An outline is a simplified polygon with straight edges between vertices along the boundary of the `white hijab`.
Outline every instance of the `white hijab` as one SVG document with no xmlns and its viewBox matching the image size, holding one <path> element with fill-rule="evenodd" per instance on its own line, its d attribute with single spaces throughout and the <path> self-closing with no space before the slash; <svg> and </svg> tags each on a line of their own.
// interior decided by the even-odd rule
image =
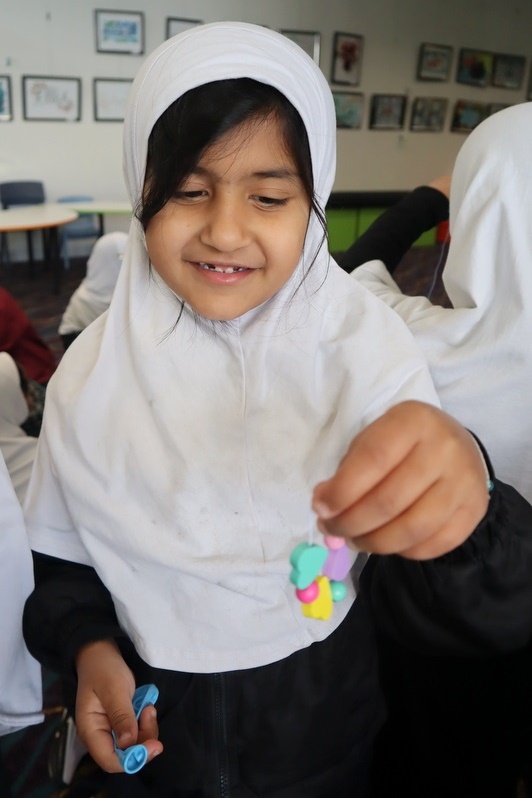
<svg viewBox="0 0 532 798">
<path fill-rule="evenodd" d="M 40 667 L 26 649 L 22 634 L 22 615 L 25 601 L 33 589 L 33 571 L 31 554 L 19 502 L 15 494 L 4 460 L 0 453 L 0 605 L 2 609 L 0 616 L 0 735 L 4 735 L 34 724 L 42 722 L 42 688 Z"/>
<path fill-rule="evenodd" d="M 6 352 L 0 352 L 0 451 L 6 464 L 18 499 L 22 503 L 25 496 L 30 477 L 37 446 L 36 438 L 28 436 L 20 426 L 28 418 L 28 406 L 20 385 L 20 379 L 16 364 L 10 355 Z"/>
<path fill-rule="evenodd" d="M 454 309 L 434 306 L 425 298 L 404 296 L 381 262 L 372 262 L 355 270 L 354 276 L 395 309 L 407 323 L 427 357 L 442 406 L 463 424 L 476 433 L 487 447 L 499 478 L 513 485 L 532 502 L 532 221 L 532 162 L 530 136 L 532 128 L 532 103 L 523 103 L 501 111 L 486 120 L 468 136 L 457 158 L 452 178 L 450 205 L 451 242 L 443 274 L 443 281 Z"/>
<path fill-rule="evenodd" d="M 331 262 L 323 246 L 302 287 L 293 294 L 321 235 L 313 215 L 304 254 L 292 279 L 272 299 L 228 324 L 211 324 L 186 310 L 175 327 L 180 304 L 157 276 L 150 277 L 143 230 L 133 221 L 121 272 L 109 311 L 86 330 L 67 351 L 49 387 L 40 448 L 27 505 L 27 516 L 33 547 L 48 554 L 94 565 L 112 594 L 120 622 L 145 660 L 162 668 L 204 672 L 250 668 L 278 660 L 330 634 L 346 615 L 354 595 L 337 606 L 329 622 L 304 619 L 289 579 L 291 549 L 308 538 L 312 528 L 311 495 L 315 483 L 332 474 L 353 436 L 366 424 L 398 400 L 415 397 L 437 402 L 424 360 L 400 319 Z M 192 29 L 162 44 L 146 61 L 135 81 L 125 125 L 125 171 L 133 207 L 141 196 L 148 137 L 156 120 L 173 101 L 193 86 L 225 78 L 248 77 L 276 86 L 296 106 L 308 131 L 317 194 L 324 205 L 332 185 L 335 165 L 335 115 L 331 93 L 319 68 L 296 44 L 269 29 L 241 23 L 217 23 Z"/>
<path fill-rule="evenodd" d="M 104 235 L 98 239 L 93 247 L 87 263 L 87 272 L 85 277 L 72 295 L 62 317 L 58 332 L 62 335 L 82 331 L 95 319 L 109 307 L 119 274 L 127 239 L 127 233 L 116 231 Z"/>
</svg>

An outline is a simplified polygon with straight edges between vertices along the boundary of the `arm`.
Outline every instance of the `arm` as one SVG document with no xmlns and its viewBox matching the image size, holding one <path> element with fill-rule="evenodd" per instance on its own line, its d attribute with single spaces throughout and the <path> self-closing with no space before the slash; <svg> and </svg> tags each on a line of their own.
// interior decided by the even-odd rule
<svg viewBox="0 0 532 798">
<path fill-rule="evenodd" d="M 107 772 L 118 772 L 122 770 L 114 750 L 111 731 L 115 733 L 119 747 L 124 748 L 141 742 L 148 748 L 149 760 L 161 752 L 162 746 L 158 739 L 156 713 L 153 707 L 146 707 L 137 724 L 131 702 L 136 685 L 132 668 L 137 659 L 131 643 L 119 626 L 111 596 L 93 568 L 34 553 L 35 589 L 26 602 L 23 621 L 24 636 L 30 652 L 46 666 L 64 675 L 69 705 L 76 703 L 76 726 L 78 734 L 97 763 Z"/>
<path fill-rule="evenodd" d="M 450 417 L 435 408 L 411 402 L 395 406 L 355 438 L 334 476 L 314 489 L 314 507 L 320 519 L 318 525 L 325 533 L 342 536 L 359 549 L 381 556 L 371 558 L 363 581 L 372 596 L 377 626 L 390 637 L 419 652 L 472 655 L 492 654 L 521 649 L 532 637 L 532 535 L 532 507 L 512 488 L 496 481 L 489 500 L 485 477 L 474 438 Z"/>
<path fill-rule="evenodd" d="M 391 274 L 404 255 L 422 233 L 432 228 L 449 217 L 448 187 L 448 178 L 441 178 L 434 181 L 429 185 L 416 188 L 403 199 L 380 216 L 352 245 L 348 250 L 337 257 L 337 261 L 344 270 L 350 272 L 363 263 L 373 260 L 382 260 Z"/>
</svg>

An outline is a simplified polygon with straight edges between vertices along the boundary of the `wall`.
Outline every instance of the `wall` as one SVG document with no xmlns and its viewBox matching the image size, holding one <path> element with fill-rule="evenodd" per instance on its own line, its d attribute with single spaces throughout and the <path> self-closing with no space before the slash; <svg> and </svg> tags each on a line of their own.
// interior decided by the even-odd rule
<svg viewBox="0 0 532 798">
<path fill-rule="evenodd" d="M 415 96 L 448 96 L 452 106 L 456 98 L 508 103 L 524 101 L 526 90 L 464 87 L 454 82 L 457 49 L 463 46 L 527 56 L 527 75 L 531 50 L 532 4 L 525 0 L 365 0 L 197 0 L 152 0 L 146 4 L 129 0 L 111 0 L 109 8 L 145 11 L 147 53 L 164 40 L 166 16 L 199 18 L 207 22 L 223 19 L 238 19 L 280 28 L 321 31 L 321 68 L 330 77 L 332 38 L 335 31 L 364 35 L 364 51 L 360 86 L 352 89 L 366 94 L 363 130 L 338 130 L 339 167 L 335 190 L 403 190 L 450 170 L 465 134 L 448 132 L 438 133 L 368 131 L 369 97 L 372 93 L 407 93 L 410 100 Z M 0 124 L 0 179 L 43 179 L 50 201 L 63 194 L 82 192 L 106 199 L 126 199 L 121 163 L 121 123 L 93 122 L 92 85 L 93 77 L 130 78 L 135 74 L 143 56 L 100 54 L 95 50 L 93 9 L 106 7 L 106 2 L 79 0 L 0 0 L 0 74 L 11 75 L 15 120 Z M 25 74 L 82 78 L 82 118 L 79 123 L 22 121 L 21 76 Z M 456 48 L 451 80 L 445 83 L 424 83 L 415 80 L 417 54 L 420 42 L 447 44 Z"/>
</svg>

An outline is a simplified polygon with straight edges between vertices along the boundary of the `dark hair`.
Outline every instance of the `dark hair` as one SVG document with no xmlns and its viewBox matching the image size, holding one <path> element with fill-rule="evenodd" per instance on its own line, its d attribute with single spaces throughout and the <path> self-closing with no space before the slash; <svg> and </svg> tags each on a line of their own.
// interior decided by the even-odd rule
<svg viewBox="0 0 532 798">
<path fill-rule="evenodd" d="M 273 87 L 248 78 L 240 78 L 211 82 L 188 91 L 168 107 L 155 124 L 149 137 L 144 192 L 137 215 L 144 229 L 184 182 L 196 166 L 205 150 L 230 130 L 249 120 L 276 118 L 279 122 L 287 151 L 293 159 L 311 206 L 326 233 L 325 216 L 315 197 L 311 157 L 307 133 L 299 113 L 283 94 Z"/>
</svg>

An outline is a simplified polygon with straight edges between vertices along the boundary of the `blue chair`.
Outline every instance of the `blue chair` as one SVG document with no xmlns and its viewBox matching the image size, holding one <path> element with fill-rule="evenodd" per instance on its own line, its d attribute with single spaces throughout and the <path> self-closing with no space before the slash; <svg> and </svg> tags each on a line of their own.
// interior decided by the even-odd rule
<svg viewBox="0 0 532 798">
<path fill-rule="evenodd" d="M 90 214 L 80 214 L 79 218 L 72 222 L 61 227 L 59 232 L 60 238 L 60 254 L 63 260 L 65 270 L 69 268 L 68 244 L 70 240 L 83 239 L 96 239 L 100 237 L 100 229 L 98 216 Z M 58 198 L 58 202 L 67 204 L 94 200 L 93 197 L 89 195 L 69 195 Z"/>
<path fill-rule="evenodd" d="M 7 209 L 15 206 L 20 206 L 42 204 L 46 201 L 44 186 L 42 182 L 38 181 L 8 181 L 0 184 L 0 201 L 3 209 Z M 0 262 L 10 263 L 10 258 L 7 237 L 7 233 L 2 233 L 0 245 Z M 28 258 L 30 266 L 30 274 L 33 274 L 33 264 L 34 264 L 32 231 L 27 231 L 26 235 L 28 251 Z M 47 259 L 49 250 L 48 240 L 43 229 L 43 248 L 45 260 Z"/>
</svg>

